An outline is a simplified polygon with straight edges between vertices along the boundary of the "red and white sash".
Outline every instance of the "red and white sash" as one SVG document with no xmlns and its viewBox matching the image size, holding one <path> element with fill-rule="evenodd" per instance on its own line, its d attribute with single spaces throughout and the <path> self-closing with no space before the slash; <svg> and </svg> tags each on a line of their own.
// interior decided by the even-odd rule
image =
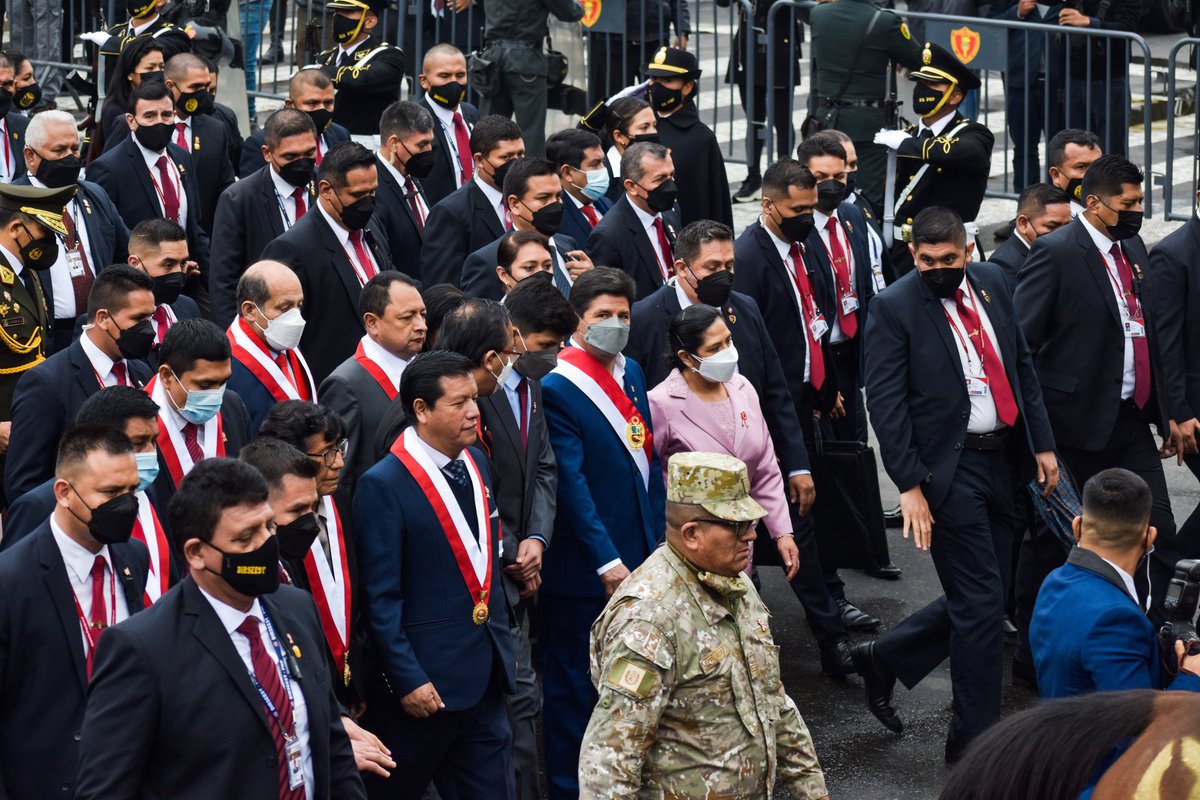
<svg viewBox="0 0 1200 800">
<path fill-rule="evenodd" d="M 298 377 L 303 373 L 303 379 L 307 382 L 308 397 L 303 397 L 289 378 L 283 372 L 268 351 L 267 347 L 247 330 L 243 318 L 237 317 L 227 330 L 227 337 L 230 341 L 233 357 L 254 375 L 262 383 L 277 402 L 309 399 L 316 403 L 317 397 L 314 381 L 307 365 L 298 349 L 288 350 L 287 355 L 293 373 Z"/>
<path fill-rule="evenodd" d="M 149 551 L 149 570 L 144 593 L 144 604 L 147 608 L 155 602 L 169 589 L 170 571 L 170 555 L 169 544 L 160 521 L 154 508 L 145 492 L 139 491 L 137 497 L 139 506 L 137 519 L 134 526 L 132 537 L 144 543 Z"/>
<path fill-rule="evenodd" d="M 398 393 L 398 387 L 393 384 L 383 367 L 369 357 L 366 353 L 361 339 L 353 356 L 359 365 L 373 377 L 387 395 L 390 400 L 394 400 Z"/>
<path fill-rule="evenodd" d="M 391 451 L 403 464 L 419 485 L 432 506 L 450 546 L 474 605 L 486 604 L 492 581 L 493 539 L 485 487 L 478 469 L 469 452 L 464 451 L 463 456 L 472 485 L 478 529 L 481 533 L 482 547 L 472 533 L 444 474 L 436 467 L 418 438 L 414 428 L 410 427 L 393 444 Z"/>
<path fill-rule="evenodd" d="M 597 361 L 580 347 L 566 347 L 559 354 L 558 365 L 554 371 L 566 379 L 586 396 L 603 415 L 632 458 L 647 488 L 649 484 L 649 465 L 653 450 L 653 440 L 646 421 L 637 407 L 610 373 Z M 642 434 L 640 445 L 631 439 L 630 432 L 634 427 L 640 425 Z"/>
<path fill-rule="evenodd" d="M 175 416 L 170 412 L 174 409 L 156 373 L 144 389 L 160 408 L 158 417 L 159 433 L 157 445 L 170 474 L 174 485 L 178 487 L 183 478 L 195 465 L 184 440 L 182 431 L 175 423 Z M 199 428 L 198 439 L 204 458 L 226 457 L 226 443 L 220 411 L 215 416 Z"/>
<path fill-rule="evenodd" d="M 302 561 L 317 606 L 322 627 L 327 643 L 344 682 L 348 683 L 348 654 L 352 591 L 345 542 L 345 532 L 332 496 L 324 496 L 322 500 L 330 542 L 330 551 L 335 563 L 330 564 L 318 537 Z"/>
</svg>

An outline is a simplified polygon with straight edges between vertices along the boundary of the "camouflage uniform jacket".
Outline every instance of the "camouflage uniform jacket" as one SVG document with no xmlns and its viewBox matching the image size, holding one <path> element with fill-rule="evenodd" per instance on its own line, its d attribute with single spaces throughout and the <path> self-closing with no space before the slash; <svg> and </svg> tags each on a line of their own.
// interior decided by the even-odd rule
<svg viewBox="0 0 1200 800">
<path fill-rule="evenodd" d="M 768 798 L 776 784 L 786 785 L 796 798 L 822 798 L 828 793 L 807 727 L 781 683 L 777 651 L 768 628 L 769 612 L 749 582 L 741 576 L 731 579 L 698 572 L 670 547 L 663 545 L 623 583 L 591 630 L 591 677 L 600 694 L 582 743 L 579 768 L 580 798 Z"/>
</svg>

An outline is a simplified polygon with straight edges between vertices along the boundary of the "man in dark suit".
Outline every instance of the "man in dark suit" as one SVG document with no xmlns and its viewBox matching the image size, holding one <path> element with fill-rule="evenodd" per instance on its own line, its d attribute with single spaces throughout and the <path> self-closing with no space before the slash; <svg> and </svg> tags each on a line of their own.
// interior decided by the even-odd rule
<svg viewBox="0 0 1200 800">
<path fill-rule="evenodd" d="M 81 728 L 96 642 L 112 634 L 108 628 L 142 609 L 149 561 L 145 546 L 129 539 L 136 519 L 138 472 L 130 441 L 121 432 L 106 427 L 89 426 L 72 429 L 59 447 L 55 472 L 53 513 L 20 543 L 0 554 L 0 580 L 3 586 L 0 608 L 0 705 L 0 795 L 13 800 L 36 800 L 73 793 Z"/>
<path fill-rule="evenodd" d="M 308 115 L 294 109 L 280 109 L 268 118 L 262 130 L 262 144 L 257 154 L 260 164 L 267 164 L 268 168 L 252 172 L 224 191 L 217 205 L 214 229 L 219 235 L 222 246 L 213 253 L 209 273 L 209 284 L 213 321 L 222 326 L 228 326 L 238 314 L 235 298 L 237 283 L 247 266 L 258 261 L 268 244 L 296 224 L 312 207 L 316 199 L 312 178 L 318 146 L 316 129 Z"/>
<path fill-rule="evenodd" d="M 1103 155 L 1099 137 L 1091 131 L 1079 129 L 1064 129 L 1052 136 L 1046 146 L 1049 182 L 1066 192 L 1070 200 L 1071 215 L 1074 219 L 1084 210 L 1082 190 L 1082 180 L 1088 168 Z"/>
<path fill-rule="evenodd" d="M 344 127 L 332 121 L 335 93 L 332 81 L 317 67 L 298 70 L 288 83 L 288 95 L 284 100 L 284 107 L 298 110 L 307 114 L 314 124 L 317 136 L 316 164 L 320 164 L 327 150 L 350 139 L 350 134 Z M 247 178 L 268 163 L 263 157 L 262 148 L 265 142 L 265 127 L 256 131 L 243 141 L 238 175 L 242 178 Z"/>
<path fill-rule="evenodd" d="M 6 461 L 4 479 L 6 495 L 15 499 L 53 475 L 53 455 L 60 437 L 86 399 L 105 386 L 126 385 L 141 387 L 152 375 L 144 361 L 153 343 L 152 316 L 154 312 L 153 282 L 145 273 L 126 265 L 116 265 L 103 270 L 93 283 L 88 298 L 88 325 L 82 337 L 21 376 L 13 396 L 12 427 Z"/>
<path fill-rule="evenodd" d="M 0 182 L 7 183 L 14 182 L 26 174 L 26 166 L 20 154 L 24 145 L 26 130 L 30 120 L 19 111 L 12 108 L 12 95 L 15 91 L 15 66 L 6 53 L 0 57 L 0 89 L 7 93 L 7 101 L 0 103 L 0 138 L 4 143 L 4 147 L 0 149 Z"/>
<path fill-rule="evenodd" d="M 349 462 L 341 473 L 340 485 L 351 497 L 358 478 L 377 462 L 373 440 L 389 407 L 396 398 L 402 372 L 410 360 L 423 349 L 426 339 L 425 306 L 415 283 L 403 273 L 389 270 L 379 274 L 365 285 L 360 295 L 358 307 L 366 332 L 353 355 L 341 364 L 320 384 L 319 395 L 321 404 L 336 412 L 345 423 Z"/>
<path fill-rule="evenodd" d="M 473 447 L 479 412 L 475 401 L 478 391 L 468 357 L 438 350 L 415 357 L 401 378 L 400 397 L 412 423 L 385 458 L 360 478 L 354 502 L 367 627 L 382 673 L 368 701 L 368 715 L 398 763 L 389 781 L 368 777 L 372 797 L 418 800 L 432 780 L 442 797 L 513 798 L 512 739 L 502 696 L 514 691 L 514 655 L 503 592 L 495 591 L 500 565 L 495 526 L 499 523 L 484 454 Z"/>
<path fill-rule="evenodd" d="M 1019 460 L 1021 480 L 1034 476 L 1048 494 L 1058 480 L 1054 441 L 1030 351 L 1017 325 L 1002 273 L 994 265 L 970 263 L 970 243 L 960 217 L 952 210 L 934 207 L 915 217 L 911 234 L 917 272 L 904 277 L 874 300 L 866 332 L 864 359 L 868 403 L 884 466 L 900 491 L 905 537 L 911 529 L 917 548 L 930 551 L 945 594 L 875 641 L 856 644 L 852 656 L 864 680 L 869 708 L 887 726 L 898 733 L 903 726 L 889 702 L 896 677 L 911 689 L 950 655 L 954 710 L 944 753 L 948 762 L 956 761 L 970 741 L 999 719 L 1002 685 L 1004 587 L 1014 525 L 1012 468 Z"/>
<path fill-rule="evenodd" d="M 435 164 L 435 153 L 431 150 L 434 137 L 434 121 L 431 114 L 420 104 L 406 101 L 397 101 L 386 108 L 380 120 L 380 147 L 377 155 L 379 160 L 376 218 L 387 238 L 390 251 L 398 256 L 396 267 L 414 279 L 420 279 L 420 258 L 430 206 L 422 190 L 421 179 L 428 175 Z"/>
<path fill-rule="evenodd" d="M 358 143 L 348 142 L 334 147 L 324 158 L 318 173 L 317 213 L 308 214 L 264 249 L 262 259 L 281 262 L 298 274 L 311 324 L 306 326 L 300 344 L 309 359 L 315 381 L 319 384 L 337 365 L 352 354 L 364 330 L 357 316 L 357 302 L 362 286 L 381 270 L 393 268 L 392 256 L 383 233 L 372 218 L 378 181 L 375 155 Z"/>
<path fill-rule="evenodd" d="M 610 182 L 604 153 L 599 137 L 589 131 L 573 128 L 557 132 L 548 137 L 546 145 L 546 158 L 555 165 L 564 195 L 564 213 L 559 232 L 579 242 L 586 242 L 603 215 L 611 208 L 612 202 L 605 196 Z"/>
<path fill-rule="evenodd" d="M 512 225 L 502 195 L 503 180 L 510 162 L 525 156 L 521 129 L 508 118 L 493 115 L 479 120 L 471 131 L 470 146 L 472 154 L 474 175 L 459 188 L 433 207 L 427 221 L 421 263 L 422 283 L 430 286 L 440 283 L 459 284 L 463 265 L 470 254 L 499 238 Z"/>
<path fill-rule="evenodd" d="M 154 370 L 159 366 L 158 351 L 168 330 L 179 320 L 200 318 L 200 309 L 193 299 L 182 294 L 189 266 L 193 266 L 187 250 L 186 232 L 176 223 L 160 218 L 152 218 L 139 223 L 131 232 L 129 238 L 129 263 L 152 278 L 155 307 L 151 320 L 154 330 L 154 342 L 147 362 Z"/>
<path fill-rule="evenodd" d="M 470 181 L 474 173 L 474 168 L 470 136 L 472 128 L 479 119 L 478 108 L 464 100 L 467 87 L 467 66 L 463 51 L 451 44 L 442 41 L 426 50 L 418 79 L 424 94 L 422 101 L 435 117 L 435 167 L 421 183 L 430 204 L 436 204 Z M 472 8 L 477 17 L 482 17 L 480 5 Z"/>
<path fill-rule="evenodd" d="M 1035 240 L 1069 223 L 1071 219 L 1070 201 L 1066 193 L 1052 184 L 1040 183 L 1029 183 L 1021 193 L 1018 200 L 1014 233 L 989 256 L 988 261 L 1000 265 L 1004 270 L 1011 287 L 1015 291 L 1019 273 Z"/>
<path fill-rule="evenodd" d="M 77 797 L 91 800 L 127 794 L 190 799 L 246 795 L 321 800 L 365 798 L 322 653 L 321 624 L 311 598 L 295 588 L 279 585 L 278 554 L 266 482 L 251 466 L 224 458 L 203 462 L 184 482 L 170 508 L 170 525 L 191 573 L 146 614 L 107 633 L 98 652 L 83 725 Z M 174 750 L 183 739 L 190 743 L 185 755 Z"/>
<path fill-rule="evenodd" d="M 506 173 L 503 188 L 504 204 L 514 230 L 538 233 L 546 237 L 552 265 L 552 281 L 565 297 L 576 277 L 592 268 L 591 260 L 574 239 L 557 232 L 563 216 L 561 186 L 552 163 L 543 159 L 525 158 L 517 161 Z M 494 300 L 504 297 L 505 289 L 497 274 L 499 239 L 472 253 L 464 264 L 459 285 L 468 295 Z"/>
<path fill-rule="evenodd" d="M 635 280 L 636 299 L 642 299 L 666 282 L 674 273 L 674 241 L 681 226 L 675 202 L 678 192 L 674 179 L 675 167 L 668 149 L 659 144 L 637 143 L 627 148 L 621 158 L 621 171 L 624 195 L 593 229 L 584 248 L 595 264 L 622 269 Z"/>
</svg>

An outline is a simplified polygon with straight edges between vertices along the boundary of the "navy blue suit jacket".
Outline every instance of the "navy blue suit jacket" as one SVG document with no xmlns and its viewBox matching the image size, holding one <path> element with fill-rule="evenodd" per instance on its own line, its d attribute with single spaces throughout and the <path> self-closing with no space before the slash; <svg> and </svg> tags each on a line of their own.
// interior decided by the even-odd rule
<svg viewBox="0 0 1200 800">
<path fill-rule="evenodd" d="M 469 255 L 464 264 L 458 285 L 467 294 L 471 296 L 496 301 L 500 301 L 504 296 L 504 287 L 497 275 L 499 238 Z M 560 256 L 580 248 L 574 239 L 559 233 L 552 238 Z M 560 274 L 563 269 L 555 252 L 551 250 L 551 257 L 556 275 Z"/>
<path fill-rule="evenodd" d="M 570 237 L 578 242 L 586 242 L 594 228 L 581 211 L 570 198 L 566 197 L 565 192 L 562 200 L 564 207 L 564 213 L 559 233 Z M 592 206 L 601 217 L 612 207 L 612 201 L 605 197 L 592 202 Z"/>
<path fill-rule="evenodd" d="M 603 599 L 605 591 L 596 569 L 618 558 L 631 571 L 641 564 L 656 547 L 665 534 L 665 486 L 657 452 L 650 458 L 649 483 L 645 484 L 623 437 L 618 437 L 601 411 L 573 384 L 555 371 L 541 380 L 550 438 L 558 465 L 559 476 L 553 545 L 544 558 L 542 590 L 547 594 Z M 638 409 L 649 430 L 651 421 L 647 390 L 641 368 L 633 359 L 625 358 L 624 390 Z"/>
<path fill-rule="evenodd" d="M 432 207 L 426 223 L 421 259 L 421 278 L 425 287 L 447 282 L 458 287 L 464 263 L 470 254 L 501 237 L 505 230 L 495 210 L 489 202 L 487 197 L 474 181 L 470 180 Z"/>
<path fill-rule="evenodd" d="M 646 297 L 664 283 L 656 252 L 642 223 L 627 196 L 623 196 L 591 231 L 584 248 L 595 265 L 621 268 L 635 280 L 637 300 Z M 682 228 L 678 206 L 662 214 L 665 231 L 673 249 L 675 240 Z"/>
<path fill-rule="evenodd" d="M 358 480 L 354 503 L 362 607 L 375 658 L 391 690 L 394 703 L 421 685 L 432 682 L 449 711 L 463 711 L 478 703 L 490 686 L 493 673 L 502 677 L 506 692 L 515 692 L 515 659 L 501 579 L 501 564 L 498 551 L 500 522 L 490 488 L 492 483 L 485 454 L 472 446 L 468 450 L 488 488 L 488 505 L 493 537 L 492 589 L 487 599 L 489 619 L 483 626 L 472 622 L 473 603 L 445 534 L 431 504 L 413 476 L 397 457 L 390 453 Z"/>
</svg>

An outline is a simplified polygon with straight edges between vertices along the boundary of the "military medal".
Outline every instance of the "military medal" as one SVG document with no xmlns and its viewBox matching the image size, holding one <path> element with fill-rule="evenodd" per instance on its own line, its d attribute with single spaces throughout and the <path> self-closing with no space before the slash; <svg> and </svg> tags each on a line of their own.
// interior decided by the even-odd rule
<svg viewBox="0 0 1200 800">
<path fill-rule="evenodd" d="M 630 449 L 634 451 L 638 451 L 644 447 L 646 436 L 645 426 L 639 416 L 635 414 L 627 423 L 626 428 L 626 440 Z"/>
<path fill-rule="evenodd" d="M 472 621 L 477 625 L 482 625 L 488 622 L 490 614 L 486 601 L 487 590 L 485 590 L 481 593 L 479 602 L 474 606 L 472 614 Z"/>
</svg>

